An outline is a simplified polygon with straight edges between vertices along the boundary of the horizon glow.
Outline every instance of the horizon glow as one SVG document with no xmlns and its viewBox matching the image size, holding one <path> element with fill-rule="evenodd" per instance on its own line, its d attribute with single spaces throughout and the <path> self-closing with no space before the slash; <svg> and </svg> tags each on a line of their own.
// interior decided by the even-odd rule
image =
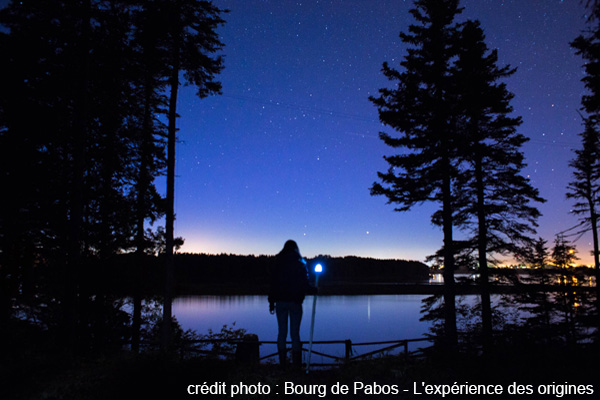
<svg viewBox="0 0 600 400">
<path fill-rule="evenodd" d="M 399 214 L 381 197 L 371 197 L 368 189 L 388 167 L 382 156 L 395 153 L 378 138 L 379 131 L 394 133 L 379 122 L 376 107 L 367 99 L 380 89 L 392 87 L 380 71 L 384 60 L 397 68 L 406 51 L 397 36 L 415 21 L 408 12 L 413 3 L 387 0 L 372 2 L 356 1 L 258 2 L 254 1 L 216 0 L 214 5 L 231 10 L 224 16 L 227 22 L 219 30 L 224 44 L 225 68 L 218 78 L 223 84 L 223 95 L 198 100 L 193 87 L 182 87 L 179 102 L 176 195 L 176 235 L 186 239 L 181 251 L 220 254 L 277 254 L 287 239 L 296 240 L 303 255 L 355 256 L 423 261 L 443 245 L 443 233 L 429 221 L 437 204 L 424 204 Z M 565 198 L 566 187 L 573 174 L 568 165 L 578 145 L 582 124 L 578 112 L 584 92 L 582 61 L 568 45 L 586 27 L 584 6 L 576 1 L 551 0 L 540 2 L 462 0 L 463 18 L 480 19 L 489 49 L 498 49 L 499 65 L 509 64 L 518 71 L 504 82 L 515 96 L 511 103 L 515 113 L 524 119 L 518 130 L 531 140 L 522 147 L 528 165 L 523 172 L 548 202 L 541 205 L 538 233 L 552 247 L 555 235 L 577 224 L 577 219 L 569 213 L 573 203 Z M 576 244 L 581 264 L 590 264 L 591 234 L 586 234 Z M 462 240 L 466 235 L 455 228 L 455 239 Z M 500 257 L 499 263 L 510 263 L 509 257 Z"/>
</svg>

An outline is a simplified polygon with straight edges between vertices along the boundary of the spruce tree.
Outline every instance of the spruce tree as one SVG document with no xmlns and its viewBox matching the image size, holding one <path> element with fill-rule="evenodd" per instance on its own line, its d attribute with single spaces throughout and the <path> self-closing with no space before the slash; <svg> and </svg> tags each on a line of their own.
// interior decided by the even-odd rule
<svg viewBox="0 0 600 400">
<path fill-rule="evenodd" d="M 463 142 L 461 157 L 464 169 L 458 181 L 460 188 L 457 204 L 457 218 L 465 228 L 471 228 L 477 241 L 481 275 L 487 275 L 487 253 L 518 253 L 518 244 L 530 242 L 528 234 L 534 233 L 540 213 L 531 202 L 544 202 L 538 191 L 522 173 L 525 164 L 521 146 L 530 139 L 517 131 L 522 118 L 509 115 L 513 112 L 510 102 L 514 96 L 501 80 L 512 75 L 516 71 L 508 66 L 499 67 L 497 51 L 487 49 L 483 32 L 478 21 L 466 21 L 461 32 L 460 53 L 456 63 L 455 81 L 460 91 L 459 101 L 460 137 Z"/>
<path fill-rule="evenodd" d="M 590 13 L 589 22 L 591 28 L 576 38 L 570 45 L 576 49 L 576 53 L 582 56 L 585 62 L 584 69 L 586 74 L 582 79 L 588 92 L 582 98 L 582 109 L 587 114 L 584 118 L 585 128 L 581 135 L 583 147 L 576 151 L 576 157 L 570 162 L 570 167 L 574 169 L 574 180 L 569 183 L 567 189 L 567 197 L 577 200 L 572 212 L 579 216 L 581 225 L 580 234 L 591 230 L 593 239 L 593 254 L 595 267 L 596 289 L 596 308 L 597 334 L 600 335 L 600 263 L 598 229 L 597 223 L 598 193 L 600 171 L 598 159 L 600 148 L 600 134 L 599 130 L 600 118 L 600 1 L 591 0 L 586 3 Z"/>
<path fill-rule="evenodd" d="M 215 54 L 224 47 L 215 29 L 225 22 L 220 16 L 224 11 L 205 0 L 164 0 L 160 2 L 167 34 L 161 41 L 167 54 L 166 61 L 169 96 L 167 118 L 168 116 L 166 219 L 166 273 L 165 296 L 163 310 L 163 348 L 170 342 L 170 334 L 172 313 L 171 309 L 174 260 L 174 235 L 175 157 L 177 102 L 181 73 L 186 82 L 196 87 L 198 97 L 202 98 L 214 94 L 220 94 L 222 84 L 214 79 L 223 67 L 223 58 Z"/>
<path fill-rule="evenodd" d="M 538 239 L 530 243 L 517 255 L 517 259 L 522 262 L 527 266 L 531 268 L 540 269 L 544 269 L 548 264 L 549 258 L 549 254 L 547 246 L 547 241 L 540 236 Z"/>
<path fill-rule="evenodd" d="M 64 325 L 73 325 L 79 308 L 76 302 L 86 298 L 78 277 L 91 260 L 107 260 L 111 255 L 132 249 L 135 223 L 135 190 L 138 180 L 143 97 L 140 93 L 143 60 L 136 56 L 134 10 L 140 9 L 129 1 L 78 0 L 45 2 L 14 2 L 0 12 L 0 21 L 6 29 L 0 33 L 0 48 L 5 56 L 4 66 L 10 73 L 0 77 L 4 95 L 0 103 L 0 146 L 3 165 L 2 184 L 11 194 L 0 219 L 2 238 L 2 276 L 11 268 L 10 276 L 21 284 L 18 271 L 24 264 L 17 258 L 26 253 L 31 260 L 42 260 L 43 265 L 63 272 L 58 284 L 63 287 L 64 294 L 50 296 L 52 300 L 60 298 L 65 317 Z M 156 141 L 149 152 L 147 197 L 151 199 L 142 211 L 146 218 L 154 218 L 160 201 L 152 182 L 164 163 L 160 143 Z M 156 119 L 161 107 L 156 104 L 149 110 Z M 165 88 L 150 85 L 155 97 Z"/>
<path fill-rule="evenodd" d="M 593 248 L 592 252 L 596 271 L 598 271 L 599 266 L 598 219 L 598 211 L 600 196 L 600 136 L 595 118 L 591 117 L 586 119 L 584 132 L 580 133 L 582 147 L 575 151 L 575 158 L 570 161 L 569 165 L 573 170 L 573 180 L 567 184 L 567 198 L 575 200 L 571 213 L 579 216 L 580 222 L 574 233 L 580 235 L 591 231 L 593 240 Z"/>
<path fill-rule="evenodd" d="M 133 285 L 133 302 L 131 348 L 135 352 L 139 351 L 142 316 L 141 312 L 142 304 L 141 283 L 143 279 L 144 267 L 148 265 L 147 255 L 154 250 L 154 236 L 159 234 L 161 226 L 155 233 L 145 227 L 148 221 L 152 224 L 165 213 L 165 202 L 153 183 L 158 175 L 164 172 L 166 164 L 166 127 L 159 118 L 164 114 L 166 99 L 165 93 L 167 68 L 167 52 L 161 42 L 165 40 L 166 35 L 159 1 L 140 1 L 134 8 L 133 16 L 134 26 L 132 38 L 133 44 L 132 62 L 137 66 L 138 73 L 134 80 L 135 93 L 139 100 L 136 104 L 138 105 L 137 116 L 133 121 L 137 134 L 134 144 L 136 165 L 133 194 L 135 206 L 135 232 L 134 245 L 136 256 L 136 279 Z"/>
<path fill-rule="evenodd" d="M 596 1 L 590 1 L 587 5 L 590 12 L 588 23 L 591 27 L 572 41 L 571 46 L 576 50 L 576 54 L 581 55 L 585 62 L 583 67 L 586 74 L 582 79 L 582 81 L 589 92 L 582 96 L 582 105 L 585 112 L 591 115 L 598 115 L 600 112 L 600 2 Z"/>
<path fill-rule="evenodd" d="M 136 91 L 140 65 L 134 61 L 131 12 L 126 2 L 101 3 L 96 1 L 57 2 L 14 3 L 3 10 L 0 20 L 9 30 L 1 35 L 2 48 L 7 57 L 5 66 L 13 72 L 12 78 L 2 77 L 7 101 L 0 103 L 0 122 L 5 128 L 3 138 L 7 145 L 2 148 L 10 158 L 17 160 L 23 156 L 32 167 L 23 169 L 20 164 L 11 165 L 6 171 L 22 178 L 28 185 L 38 188 L 23 204 L 32 201 L 40 205 L 46 220 L 37 227 L 49 242 L 40 243 L 40 248 L 65 247 L 73 242 L 85 254 L 111 254 L 128 249 L 131 245 L 132 220 L 125 211 L 131 209 L 131 188 L 135 180 L 136 147 L 138 132 L 136 121 L 142 119 L 138 104 L 143 104 Z M 41 166 L 35 173 L 28 171 L 34 166 Z M 36 116 L 27 120 L 26 113 Z M 48 205 L 42 205 L 43 199 L 48 199 Z M 20 48 L 28 48 L 24 55 Z M 76 235 L 79 240 L 69 240 Z"/>
<path fill-rule="evenodd" d="M 411 12 L 417 23 L 409 26 L 408 33 L 400 33 L 401 40 L 409 46 L 401 64 L 401 70 L 393 69 L 387 62 L 383 64 L 383 74 L 397 85 L 391 89 L 379 89 L 380 96 L 369 98 L 378 108 L 381 122 L 396 131 L 398 135 L 393 136 L 387 133 L 380 133 L 381 139 L 388 145 L 397 150 L 396 154 L 384 157 L 390 166 L 387 172 L 378 172 L 380 181 L 373 184 L 370 194 L 387 196 L 388 202 L 397 204 L 396 211 L 408 211 L 414 206 L 430 200 L 441 205 L 439 222 L 442 226 L 444 238 L 444 279 L 447 290 L 445 299 L 446 333 L 451 343 L 456 341 L 456 327 L 453 288 L 454 282 L 453 215 L 453 185 L 459 173 L 457 164 L 456 119 L 455 113 L 456 95 L 452 79 L 453 59 L 456 55 L 455 43 L 458 30 L 454 18 L 462 11 L 458 7 L 458 0 L 417 0 Z"/>
<path fill-rule="evenodd" d="M 568 164 L 573 170 L 573 181 L 569 182 L 567 189 L 567 198 L 576 200 L 572 213 L 580 217 L 580 234 L 591 231 L 593 238 L 593 254 L 597 283 L 600 278 L 600 269 L 598 229 L 598 194 L 600 187 L 600 162 L 598 158 L 600 154 L 600 26 L 600 3 L 596 1 L 590 1 L 587 5 L 590 12 L 589 23 L 592 28 L 577 37 L 570 45 L 576 49 L 576 54 L 581 55 L 585 61 L 584 68 L 586 74 L 582 79 L 588 92 L 582 98 L 582 110 L 587 114 L 584 118 L 584 130 L 580 135 L 582 143 L 581 148 L 575 151 L 575 158 Z"/>
<path fill-rule="evenodd" d="M 561 268 L 567 268 L 571 266 L 575 260 L 579 259 L 577 256 L 577 251 L 575 246 L 565 239 L 564 235 L 558 233 L 555 238 L 554 246 L 552 250 L 552 261 L 555 266 Z"/>
<path fill-rule="evenodd" d="M 526 234 L 534 233 L 540 212 L 529 203 L 533 201 L 544 201 L 521 172 L 525 165 L 521 147 L 528 139 L 516 130 L 521 123 L 521 118 L 509 116 L 513 110 L 509 103 L 513 97 L 501 80 L 516 72 L 508 66 L 499 67 L 497 51 L 488 49 L 479 22 L 469 20 L 462 25 L 459 46 L 459 52 L 454 76 L 458 94 L 460 139 L 463 143 L 461 157 L 464 169 L 457 181 L 460 188 L 457 192 L 456 219 L 463 229 L 468 229 L 472 232 L 477 250 L 482 294 L 482 322 L 485 338 L 490 339 L 492 330 L 491 307 L 488 284 L 488 258 L 494 253 L 504 254 L 508 252 L 518 253 L 517 249 L 531 240 Z"/>
</svg>

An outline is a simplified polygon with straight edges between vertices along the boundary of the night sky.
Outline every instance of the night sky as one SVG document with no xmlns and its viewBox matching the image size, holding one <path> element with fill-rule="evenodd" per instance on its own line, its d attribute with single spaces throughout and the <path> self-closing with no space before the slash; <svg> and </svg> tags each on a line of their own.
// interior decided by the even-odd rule
<svg viewBox="0 0 600 400">
<path fill-rule="evenodd" d="M 217 0 L 215 4 L 230 11 L 221 30 L 226 68 L 220 75 L 224 94 L 201 100 L 194 97 L 193 87 L 183 88 L 179 106 L 180 111 L 176 193 L 176 234 L 186 239 L 182 252 L 275 254 L 287 239 L 296 239 L 304 256 L 323 254 L 423 260 L 442 246 L 442 231 L 430 223 L 430 216 L 438 205 L 426 204 L 406 213 L 396 213 L 383 197 L 371 197 L 368 190 L 377 177 L 376 172 L 388 169 L 382 156 L 393 151 L 378 138 L 378 132 L 391 130 L 379 123 L 377 110 L 367 98 L 390 84 L 379 72 L 384 60 L 397 67 L 406 51 L 397 35 L 414 22 L 408 11 L 414 3 L 394 0 L 272 1 Z M 582 126 L 578 111 L 583 92 L 581 59 L 568 45 L 585 27 L 585 9 L 579 0 L 502 1 L 498 0 L 464 0 L 462 18 L 480 19 L 486 34 L 488 47 L 499 50 L 500 63 L 518 67 L 517 73 L 506 81 L 515 98 L 512 102 L 515 114 L 524 117 L 520 132 L 531 139 L 523 148 L 528 166 L 525 173 L 548 201 L 539 207 L 542 212 L 538 234 L 552 244 L 555 234 L 576 224 L 564 192 L 572 173 L 568 166 Z M 590 262 L 589 250 L 591 234 L 576 243 L 583 262 Z"/>
<path fill-rule="evenodd" d="M 393 86 L 380 72 L 384 60 L 397 68 L 406 51 L 398 36 L 414 21 L 408 12 L 414 2 L 395 0 L 270 0 L 214 0 L 215 5 L 230 10 L 220 31 L 224 45 L 225 70 L 218 76 L 223 85 L 223 95 L 198 100 L 193 87 L 183 87 L 179 99 L 179 137 L 176 172 L 176 235 L 186 238 L 182 251 L 207 253 L 276 254 L 287 239 L 296 239 L 304 256 L 323 254 L 423 260 L 442 246 L 442 230 L 431 225 L 430 217 L 438 204 L 426 204 L 406 213 L 396 213 L 383 196 L 371 197 L 368 191 L 380 171 L 388 170 L 383 156 L 394 152 L 378 138 L 379 131 L 394 132 L 379 123 L 377 109 L 367 98 L 383 87 Z M 578 145 L 582 125 L 578 111 L 584 91 L 582 61 L 568 45 L 585 27 L 585 7 L 580 0 L 462 0 L 463 18 L 479 19 L 486 34 L 488 47 L 498 49 L 500 62 L 519 68 L 506 82 L 515 96 L 512 102 L 515 114 L 524 118 L 519 131 L 531 139 L 523 148 L 528 166 L 525 173 L 548 201 L 539 207 L 543 215 L 537 232 L 552 245 L 555 234 L 575 225 L 577 221 L 569 212 L 572 202 L 565 199 L 566 186 L 572 175 L 568 163 Z M 591 263 L 589 234 L 576 243 L 582 262 Z"/>
<path fill-rule="evenodd" d="M 219 31 L 225 44 L 225 69 L 220 76 L 224 95 L 197 100 L 192 87 L 183 88 L 179 106 L 180 111 L 176 195 L 176 234 L 185 238 L 184 252 L 274 254 L 288 238 L 296 239 L 304 256 L 323 254 L 415 259 L 422 260 L 442 245 L 442 231 L 430 223 L 430 215 L 438 205 L 426 204 L 406 213 L 395 213 L 384 197 L 371 197 L 368 189 L 377 178 L 376 172 L 388 169 L 382 156 L 393 151 L 378 138 L 378 131 L 392 132 L 378 121 L 378 112 L 367 98 L 390 84 L 380 71 L 383 60 L 397 67 L 406 50 L 397 35 L 414 21 L 408 12 L 413 1 L 257 1 L 219 0 L 214 4 L 231 10 Z M 506 81 L 515 98 L 512 103 L 516 115 L 524 117 L 520 131 L 532 140 L 523 147 L 528 166 L 525 173 L 548 201 L 539 207 L 543 214 L 538 234 L 552 243 L 555 234 L 577 223 L 569 213 L 571 202 L 565 199 L 566 183 L 572 178 L 568 164 L 582 127 L 578 111 L 583 90 L 581 60 L 568 45 L 585 27 L 585 10 L 580 1 L 522 1 L 463 1 L 463 18 L 479 18 L 486 33 L 488 47 L 499 50 L 500 63 L 518 67 L 517 73 Z M 583 262 L 589 262 L 589 235 L 576 242 Z"/>
</svg>

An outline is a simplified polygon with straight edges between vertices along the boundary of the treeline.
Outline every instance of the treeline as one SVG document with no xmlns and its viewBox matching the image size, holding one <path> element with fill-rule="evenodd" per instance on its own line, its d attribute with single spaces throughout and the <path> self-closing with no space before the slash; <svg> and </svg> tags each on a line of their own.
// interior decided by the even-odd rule
<svg viewBox="0 0 600 400">
<path fill-rule="evenodd" d="M 252 293 L 265 293 L 268 288 L 270 271 L 274 263 L 274 256 L 260 255 L 261 256 L 224 254 L 216 255 L 183 253 L 176 255 L 174 273 L 176 291 L 187 293 L 201 294 L 206 292 L 215 293 L 239 294 Z M 320 262 L 325 268 L 319 279 L 319 285 L 371 282 L 411 282 L 428 279 L 430 267 L 418 261 L 394 260 L 383 260 L 351 256 L 342 257 L 319 256 L 307 260 L 309 273 L 314 281 L 313 266 Z M 123 294 L 136 285 L 132 281 L 140 278 L 136 271 L 134 255 L 122 255 L 114 258 L 109 265 L 101 269 L 91 270 L 87 280 L 92 286 L 100 283 Z M 148 294 L 161 294 L 164 266 L 163 257 L 147 257 L 142 278 L 143 290 Z"/>
<path fill-rule="evenodd" d="M 321 262 L 326 270 L 319 279 L 323 284 L 348 281 L 353 283 L 368 282 L 403 282 L 428 279 L 429 275 L 429 267 L 422 262 L 402 260 L 383 260 L 350 256 L 340 258 L 324 256 L 320 256 L 312 260 L 314 263 Z"/>
</svg>

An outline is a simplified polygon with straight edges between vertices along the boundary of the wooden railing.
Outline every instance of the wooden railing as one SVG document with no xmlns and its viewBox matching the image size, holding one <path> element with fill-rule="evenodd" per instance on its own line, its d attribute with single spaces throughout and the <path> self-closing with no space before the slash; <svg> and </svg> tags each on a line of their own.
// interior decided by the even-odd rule
<svg viewBox="0 0 600 400">
<path fill-rule="evenodd" d="M 342 340 L 314 341 L 313 344 L 335 345 L 340 344 L 344 345 L 344 356 L 341 357 L 336 355 L 324 353 L 313 349 L 312 353 L 332 360 L 332 363 L 311 364 L 317 366 L 335 365 L 340 363 L 349 362 L 381 354 L 402 347 L 404 355 L 408 356 L 421 350 L 409 352 L 409 344 L 417 342 L 433 342 L 432 338 L 417 338 L 413 339 L 408 339 L 366 342 L 353 343 L 350 339 Z M 278 356 L 278 352 L 262 356 L 259 356 L 259 346 L 265 344 L 276 345 L 277 341 L 260 341 L 255 336 L 256 340 L 240 339 L 212 339 L 194 340 L 189 344 L 210 344 L 225 343 L 236 346 L 236 353 L 217 353 L 226 356 L 234 356 L 238 357 L 240 353 L 247 354 L 255 354 L 254 361 L 263 361 Z M 354 348 L 362 346 L 383 346 L 381 348 L 364 353 L 355 355 Z M 205 350 L 196 350 L 198 353 L 215 354 L 215 351 Z M 303 340 L 303 351 L 308 351 L 304 345 L 309 343 Z"/>
</svg>

